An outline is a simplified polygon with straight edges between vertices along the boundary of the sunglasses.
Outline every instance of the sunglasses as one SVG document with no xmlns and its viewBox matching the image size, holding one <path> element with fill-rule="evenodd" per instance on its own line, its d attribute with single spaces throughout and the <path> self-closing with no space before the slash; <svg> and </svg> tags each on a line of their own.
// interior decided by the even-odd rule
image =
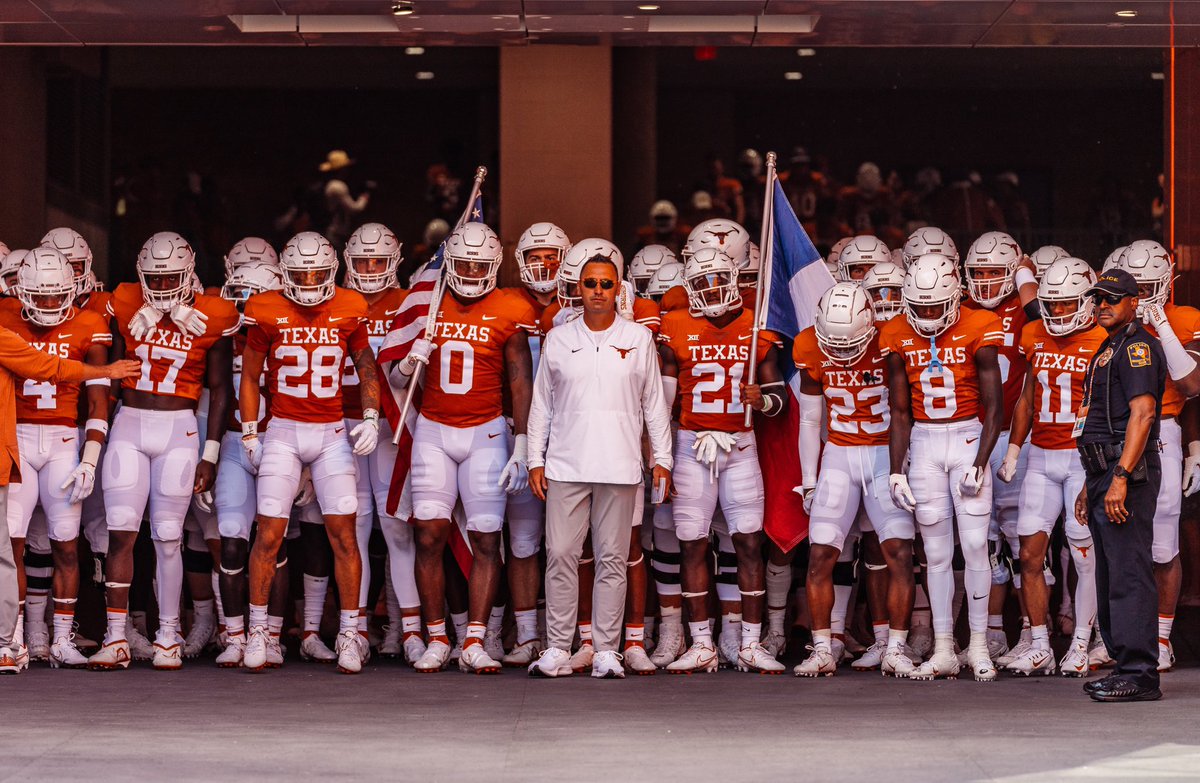
<svg viewBox="0 0 1200 783">
<path fill-rule="evenodd" d="M 594 289 L 598 286 L 604 290 L 611 290 L 615 285 L 615 281 L 611 279 L 601 279 L 589 278 L 582 281 L 583 288 Z"/>
<path fill-rule="evenodd" d="M 1104 303 L 1108 305 L 1113 306 L 1118 304 L 1130 295 L 1098 292 L 1094 292 L 1089 294 L 1090 299 L 1096 304 Z"/>
</svg>

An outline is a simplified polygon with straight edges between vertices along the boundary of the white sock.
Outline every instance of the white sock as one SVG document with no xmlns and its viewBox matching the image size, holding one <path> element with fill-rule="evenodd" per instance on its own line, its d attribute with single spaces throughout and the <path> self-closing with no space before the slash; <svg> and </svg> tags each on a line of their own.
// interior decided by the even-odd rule
<svg viewBox="0 0 1200 783">
<path fill-rule="evenodd" d="M 762 623 L 750 623 L 743 620 L 741 624 L 741 646 L 748 646 L 752 643 L 756 643 L 761 641 L 762 633 Z"/>
<path fill-rule="evenodd" d="M 195 619 L 206 618 L 215 618 L 215 603 L 214 599 L 209 599 L 205 600 L 193 600 L 193 610 Z"/>
<path fill-rule="evenodd" d="M 899 648 L 906 644 L 909 631 L 888 628 L 887 645 L 888 649 Z"/>
<path fill-rule="evenodd" d="M 173 636 L 167 636 L 163 626 L 168 624 L 168 620 L 173 620 L 172 632 L 177 634 L 184 576 L 184 568 L 182 554 L 181 540 L 163 541 L 153 541 L 156 558 L 155 594 L 157 599 L 160 625 L 159 636 L 173 640 Z"/>
<path fill-rule="evenodd" d="M 109 607 L 106 612 L 107 628 L 105 638 L 105 643 L 109 643 L 128 638 L 127 630 L 127 626 L 129 619 L 127 611 L 116 609 Z"/>
<path fill-rule="evenodd" d="M 524 644 L 537 638 L 537 613 L 536 609 L 514 611 L 514 615 L 517 629 L 517 640 L 518 644 Z"/>
<path fill-rule="evenodd" d="M 831 629 L 822 629 L 812 631 L 813 650 L 821 650 L 827 652 L 831 652 L 831 647 L 832 633 Z"/>
<path fill-rule="evenodd" d="M 318 577 L 305 573 L 303 577 L 304 608 L 303 613 L 303 630 L 305 634 L 319 632 L 322 617 L 324 610 L 329 581 L 329 577 Z M 265 612 L 262 624 L 265 627 Z M 256 625 L 251 619 L 251 626 Z"/>
<path fill-rule="evenodd" d="M 265 630 L 268 625 L 268 607 L 265 605 L 256 605 L 250 602 L 249 607 L 249 624 L 250 628 L 260 627 Z"/>
<path fill-rule="evenodd" d="M 467 636 L 468 626 L 468 612 L 462 612 L 460 613 L 451 613 L 451 619 L 455 632 L 457 642 L 461 645 L 465 640 Z"/>
<path fill-rule="evenodd" d="M 506 607 L 502 605 L 500 606 L 493 606 L 490 612 L 487 624 L 487 630 L 497 635 L 501 633 Z"/>
<path fill-rule="evenodd" d="M 831 618 L 830 631 L 836 635 L 845 635 L 845 624 L 852 590 L 852 586 L 834 584 L 834 600 L 831 612 Z"/>
<path fill-rule="evenodd" d="M 1043 650 L 1050 650 L 1049 636 L 1047 626 L 1043 624 L 1031 627 L 1032 645 L 1034 649 Z"/>
<path fill-rule="evenodd" d="M 664 606 L 660 608 L 661 622 L 662 627 L 673 626 L 681 629 L 682 615 L 682 611 L 681 607 Z"/>
<path fill-rule="evenodd" d="M 226 627 L 227 625 L 222 602 L 219 581 L 219 571 L 215 568 L 211 573 L 211 580 L 215 604 L 215 609 L 217 616 L 219 626 Z"/>
<path fill-rule="evenodd" d="M 244 626 L 244 618 L 241 616 L 231 616 L 226 618 L 226 622 L 225 626 L 228 637 L 235 637 L 244 636 L 245 631 Z"/>
<path fill-rule="evenodd" d="M 27 592 L 25 604 L 25 613 L 29 626 L 36 627 L 45 626 L 46 622 L 46 613 L 49 597 L 48 593 L 40 592 L 31 590 Z"/>
<path fill-rule="evenodd" d="M 349 610 L 339 610 L 339 634 L 349 630 L 358 632 L 358 625 L 359 609 L 351 609 Z"/>
<path fill-rule="evenodd" d="M 693 643 L 697 643 L 703 641 L 711 645 L 712 641 L 712 632 L 708 620 L 697 622 L 689 622 L 688 625 Z"/>
<path fill-rule="evenodd" d="M 1096 558 L 1093 542 L 1089 539 L 1081 542 L 1069 542 L 1068 547 L 1075 566 L 1078 578 L 1074 596 L 1074 610 L 1075 627 L 1072 641 L 1087 645 L 1090 641 L 1093 627 L 1098 609 L 1098 600 L 1096 586 Z"/>
<path fill-rule="evenodd" d="M 578 630 L 581 642 L 581 644 L 592 644 L 592 625 L 589 621 L 584 623 L 578 623 Z"/>
<path fill-rule="evenodd" d="M 879 623 L 873 623 L 872 628 L 875 641 L 878 644 L 886 644 L 889 637 L 889 625 L 886 621 Z"/>
</svg>

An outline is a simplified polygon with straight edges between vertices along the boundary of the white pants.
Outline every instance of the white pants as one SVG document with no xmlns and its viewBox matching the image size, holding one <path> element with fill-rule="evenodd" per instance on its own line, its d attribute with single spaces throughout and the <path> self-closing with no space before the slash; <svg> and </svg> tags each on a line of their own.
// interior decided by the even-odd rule
<svg viewBox="0 0 1200 783">
<path fill-rule="evenodd" d="M 1181 427 L 1175 419 L 1161 419 L 1160 430 L 1162 475 L 1154 517 L 1152 555 L 1154 563 L 1165 564 L 1174 559 L 1180 553 L 1180 519 L 1182 496 L 1182 477 L 1183 459 L 1181 443 Z"/>
<path fill-rule="evenodd" d="M 698 433 L 681 429 L 676 435 L 674 482 L 676 494 L 671 504 L 677 537 L 681 541 L 694 541 L 708 538 L 718 502 L 723 511 L 730 533 L 747 534 L 762 531 L 764 511 L 764 487 L 753 431 L 738 433 L 735 445 L 728 453 L 718 452 L 716 463 L 719 473 L 716 482 L 712 479 L 709 466 L 696 461 L 692 447 Z"/>
<path fill-rule="evenodd" d="M 196 418 L 192 411 L 160 411 L 122 406 L 114 418 L 104 459 L 104 498 L 109 530 L 137 533 L 148 505 L 152 538 L 157 541 L 177 541 L 182 539 L 185 517 L 192 498 L 196 465 L 198 458 Z"/>
<path fill-rule="evenodd" d="M 231 431 L 223 435 L 217 475 L 213 491 L 220 538 L 249 540 L 256 513 L 256 480 L 247 456 L 241 444 L 241 435 Z"/>
<path fill-rule="evenodd" d="M 28 424 L 17 424 L 17 437 L 20 460 L 21 482 L 10 486 L 8 493 L 7 518 L 10 538 L 27 538 L 33 512 L 40 502 L 45 512 L 50 539 L 61 542 L 76 540 L 80 531 L 82 503 L 69 503 L 70 486 L 66 491 L 60 488 L 79 464 L 80 437 L 78 428 L 67 426 Z"/>
<path fill-rule="evenodd" d="M 1087 527 L 1079 524 L 1075 517 L 1074 508 L 1075 502 L 1085 482 L 1085 472 L 1077 450 L 1073 448 L 1050 450 L 1030 445 L 1027 471 L 1020 487 L 1020 508 L 1017 527 L 1018 536 L 1029 536 L 1039 532 L 1051 535 L 1060 515 L 1065 515 L 1065 534 L 1073 543 L 1091 539 L 1091 533 Z M 1020 551 L 1014 550 L 1014 556 Z"/>
<path fill-rule="evenodd" d="M 810 514 L 809 536 L 811 543 L 843 549 L 847 538 L 859 517 L 860 508 L 864 509 L 869 522 L 881 541 L 892 539 L 913 540 L 915 532 L 914 521 L 911 514 L 895 506 L 891 498 L 889 486 L 890 464 L 887 446 L 841 446 L 827 443 L 823 451 L 817 486 Z"/>
<path fill-rule="evenodd" d="M 527 486 L 523 491 L 508 496 L 506 512 L 507 522 L 507 533 L 513 557 L 520 559 L 532 557 L 540 551 L 544 532 L 545 504 L 534 495 L 531 487 Z M 515 443 L 515 433 L 510 421 L 508 429 L 508 437 L 510 453 Z"/>
<path fill-rule="evenodd" d="M 411 473 L 414 517 L 419 520 L 450 519 L 456 502 L 461 500 L 466 516 L 468 532 L 493 533 L 501 531 L 507 503 L 506 491 L 499 486 L 501 473 L 510 456 L 506 434 L 507 424 L 502 416 L 476 427 L 460 428 L 439 424 L 419 415 L 415 427 Z"/>
<path fill-rule="evenodd" d="M 1030 450 L 1030 444 L 1024 444 L 1019 454 L 1016 472 L 1010 483 L 1000 481 L 996 476 L 1007 453 L 1010 440 L 1010 431 L 1002 431 L 999 436 L 990 458 L 990 469 L 993 479 L 992 521 L 989 530 L 989 540 L 994 541 L 1007 540 L 1014 558 L 1019 550 L 1018 521 L 1020 506 L 1021 489 L 1025 479 Z"/>
<path fill-rule="evenodd" d="M 299 488 L 302 468 L 308 465 L 321 512 L 327 515 L 355 515 L 358 509 L 355 464 L 344 422 L 309 423 L 273 418 L 265 437 L 257 484 L 257 510 L 263 517 L 288 519 Z"/>
</svg>

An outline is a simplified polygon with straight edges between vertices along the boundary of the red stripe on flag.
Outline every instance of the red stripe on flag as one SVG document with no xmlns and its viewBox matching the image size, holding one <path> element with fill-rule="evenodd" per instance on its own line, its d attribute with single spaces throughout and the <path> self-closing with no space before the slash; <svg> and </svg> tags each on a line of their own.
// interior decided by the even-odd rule
<svg viewBox="0 0 1200 783">
<path fill-rule="evenodd" d="M 789 385 L 788 389 L 789 399 L 785 414 L 774 418 L 755 414 L 754 423 L 757 449 L 764 482 L 765 500 L 764 532 L 781 551 L 788 552 L 808 536 L 809 518 L 803 507 L 803 498 L 792 490 L 802 484 L 799 457 L 797 448 L 800 416 L 798 401 Z"/>
</svg>

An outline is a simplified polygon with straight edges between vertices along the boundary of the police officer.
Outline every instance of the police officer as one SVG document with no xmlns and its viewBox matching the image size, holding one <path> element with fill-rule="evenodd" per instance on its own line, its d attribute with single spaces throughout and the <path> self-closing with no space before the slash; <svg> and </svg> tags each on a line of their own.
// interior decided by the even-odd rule
<svg viewBox="0 0 1200 783">
<path fill-rule="evenodd" d="M 1076 503 L 1075 513 L 1081 524 L 1089 525 L 1095 543 L 1097 563 L 1098 622 L 1104 643 L 1117 664 L 1112 674 L 1083 688 L 1096 701 L 1141 701 L 1161 699 L 1157 666 L 1157 594 L 1152 562 L 1153 518 L 1161 479 L 1158 434 L 1167 365 L 1160 342 L 1135 318 L 1139 286 L 1128 272 L 1118 269 L 1104 273 L 1089 293 L 1097 308 L 1097 321 L 1108 333 L 1084 376 L 1084 398 L 1076 416 L 1075 435 L 1086 473 L 1086 484 Z"/>
</svg>

